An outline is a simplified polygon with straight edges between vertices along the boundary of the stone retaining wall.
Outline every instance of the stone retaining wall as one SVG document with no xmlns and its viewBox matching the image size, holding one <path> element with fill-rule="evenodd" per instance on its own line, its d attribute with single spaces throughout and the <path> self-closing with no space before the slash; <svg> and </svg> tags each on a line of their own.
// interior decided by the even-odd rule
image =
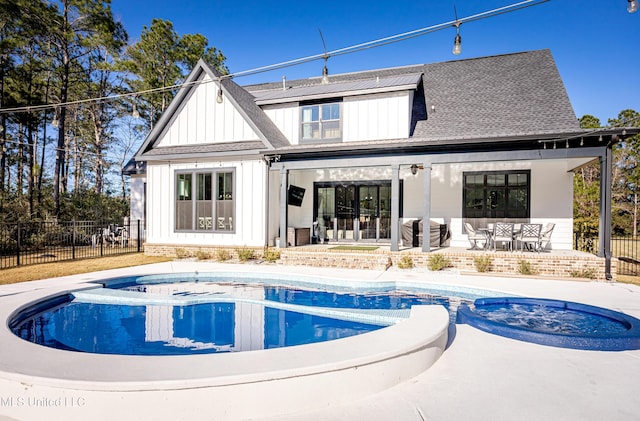
<svg viewBox="0 0 640 421">
<path fill-rule="evenodd" d="M 409 258 L 415 267 L 427 268 L 430 257 L 440 253 L 451 262 L 453 268 L 465 271 L 477 271 L 475 258 L 487 257 L 492 262 L 488 274 L 494 273 L 519 275 L 523 273 L 522 266 L 528 264 L 532 275 L 560 278 L 581 278 L 605 281 L 605 259 L 587 254 L 563 255 L 551 253 L 491 252 L 468 251 L 457 249 L 441 249 L 428 254 L 418 251 L 405 251 L 393 252 L 378 249 L 373 251 L 340 251 L 317 247 L 297 247 L 283 249 L 269 248 L 281 253 L 278 263 L 285 265 L 358 269 L 385 270 L 392 266 L 399 267 L 400 260 Z M 208 255 L 210 259 L 215 260 L 218 253 L 225 249 L 232 259 L 238 259 L 238 247 L 212 247 L 145 244 L 145 254 L 158 256 L 193 257 Z M 264 247 L 244 247 L 254 250 L 255 258 L 263 258 Z M 612 259 L 611 270 L 614 280 L 617 272 L 617 259 Z"/>
</svg>

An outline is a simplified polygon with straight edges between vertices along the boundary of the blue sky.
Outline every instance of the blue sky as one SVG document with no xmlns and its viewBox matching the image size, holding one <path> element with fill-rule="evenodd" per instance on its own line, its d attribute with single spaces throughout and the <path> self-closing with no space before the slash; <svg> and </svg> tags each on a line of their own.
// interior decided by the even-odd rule
<svg viewBox="0 0 640 421">
<path fill-rule="evenodd" d="M 603 125 L 622 110 L 630 108 L 640 112 L 640 12 L 630 14 L 626 12 L 627 0 L 552 0 L 537 6 L 461 26 L 463 53 L 454 57 L 451 52 L 455 31 L 453 27 L 405 41 L 329 59 L 328 67 L 331 74 L 379 68 L 436 62 L 541 49 L 551 49 L 577 116 L 592 114 L 599 118 Z M 355 0 L 307 2 L 298 0 L 261 1 L 253 0 L 201 1 L 191 0 L 112 0 L 113 13 L 124 25 L 132 42 L 137 40 L 144 25 L 149 25 L 154 17 L 171 21 L 179 34 L 200 33 L 225 54 L 232 73 L 322 53 L 323 48 L 317 28 L 321 29 L 329 51 L 454 20 L 453 1 L 416 0 L 404 1 Z M 317 76 L 321 74 L 322 60 L 302 65 L 235 79 L 241 85 L 269 81 Z M 494 1 L 456 0 L 457 13 L 461 18 L 518 2 L 514 0 Z"/>
</svg>

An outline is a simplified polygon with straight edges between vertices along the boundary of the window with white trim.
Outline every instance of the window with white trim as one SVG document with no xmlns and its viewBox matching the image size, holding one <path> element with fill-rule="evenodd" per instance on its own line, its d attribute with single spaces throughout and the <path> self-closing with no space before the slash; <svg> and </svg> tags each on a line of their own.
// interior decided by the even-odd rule
<svg viewBox="0 0 640 421">
<path fill-rule="evenodd" d="M 301 140 L 305 141 L 326 140 L 340 140 L 342 136 L 341 133 L 341 102 L 333 102 L 331 103 L 301 105 Z"/>
</svg>

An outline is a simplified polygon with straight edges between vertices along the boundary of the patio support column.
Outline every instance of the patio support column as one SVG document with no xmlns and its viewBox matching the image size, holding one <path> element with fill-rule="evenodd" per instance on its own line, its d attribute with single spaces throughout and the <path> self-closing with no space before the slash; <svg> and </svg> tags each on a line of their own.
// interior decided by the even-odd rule
<svg viewBox="0 0 640 421">
<path fill-rule="evenodd" d="M 422 252 L 430 252 L 430 224 L 431 214 L 430 210 L 431 204 L 431 174 L 432 170 L 431 163 L 423 163 L 424 170 L 423 181 L 424 186 L 423 197 L 423 237 Z"/>
<path fill-rule="evenodd" d="M 391 168 L 392 172 L 391 177 L 391 238 L 390 251 L 399 251 L 399 213 L 400 206 L 399 202 L 400 198 L 399 186 L 400 188 L 399 175 L 399 165 L 392 165 Z"/>
<path fill-rule="evenodd" d="M 287 248 L 287 236 L 288 214 L 288 193 L 287 195 L 289 170 L 283 166 L 280 171 L 280 219 L 279 238 L 280 236 L 279 248 Z"/>
<path fill-rule="evenodd" d="M 605 276 L 607 280 L 612 280 L 611 269 L 611 236 L 612 214 L 612 146 L 610 143 L 605 149 L 605 153 L 600 158 L 600 171 L 601 175 L 600 186 L 600 192 L 601 198 L 600 203 L 599 238 L 598 257 L 605 257 Z"/>
</svg>

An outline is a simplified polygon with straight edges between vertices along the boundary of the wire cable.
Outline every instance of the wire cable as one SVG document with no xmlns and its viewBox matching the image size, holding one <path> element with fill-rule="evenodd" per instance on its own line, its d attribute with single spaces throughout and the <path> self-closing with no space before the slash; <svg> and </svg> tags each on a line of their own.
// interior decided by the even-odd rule
<svg viewBox="0 0 640 421">
<path fill-rule="evenodd" d="M 45 104 L 7 108 L 0 108 L 0 114 L 20 112 L 29 112 L 83 104 L 93 102 L 109 101 L 152 93 L 168 91 L 205 83 L 218 82 L 222 79 L 247 76 L 299 65 L 318 60 L 349 54 L 398 42 L 439 31 L 454 26 L 489 18 L 539 5 L 552 0 L 526 0 L 520 2 L 490 10 L 466 17 L 390 36 L 313 55 L 255 68 L 223 75 L 218 79 L 205 79 L 177 84 L 164 87 L 108 96 L 98 97 L 53 104 Z"/>
</svg>

